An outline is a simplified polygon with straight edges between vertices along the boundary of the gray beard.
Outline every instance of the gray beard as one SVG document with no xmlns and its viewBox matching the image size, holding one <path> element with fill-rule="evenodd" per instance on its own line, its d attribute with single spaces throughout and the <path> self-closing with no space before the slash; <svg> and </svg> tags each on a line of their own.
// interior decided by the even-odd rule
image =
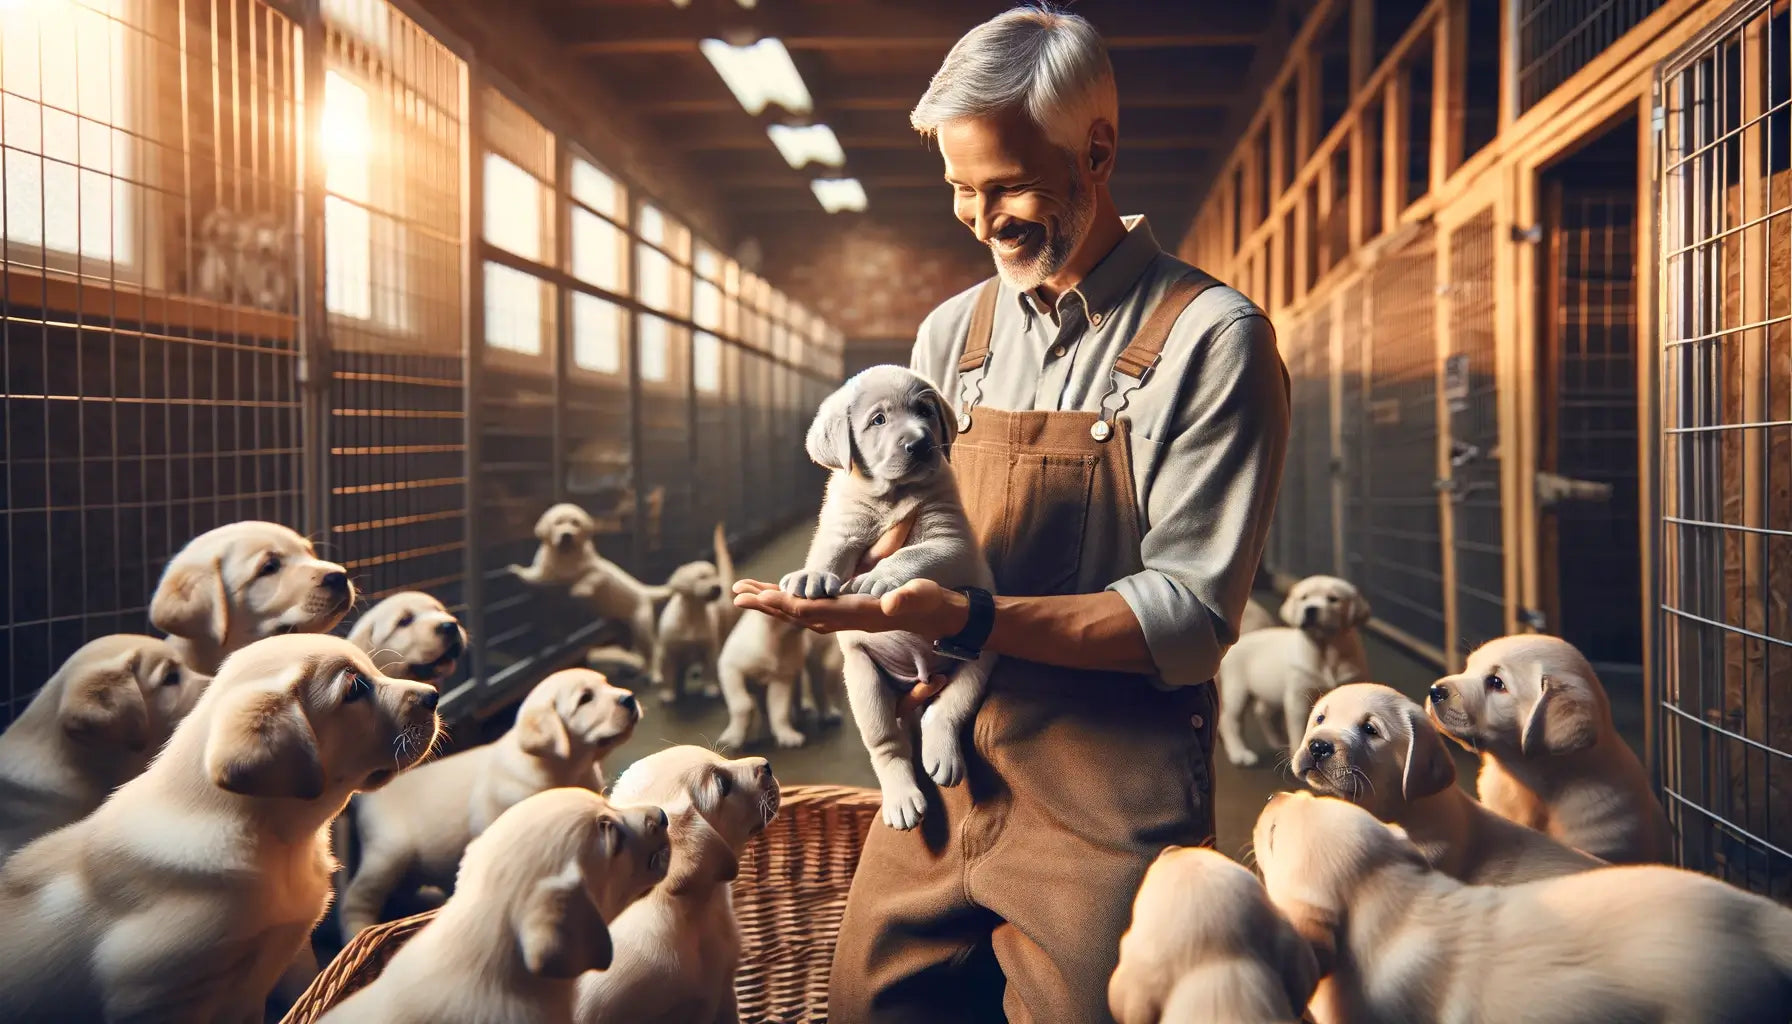
<svg viewBox="0 0 1792 1024">
<path fill-rule="evenodd" d="M 1044 245 L 1032 256 L 1021 259 L 1005 259 L 991 244 L 991 254 L 997 273 L 1003 281 L 1018 290 L 1025 292 L 1038 288 L 1050 277 L 1062 270 L 1087 234 L 1094 218 L 1094 191 L 1077 181 L 1071 188 L 1068 210 Z"/>
</svg>

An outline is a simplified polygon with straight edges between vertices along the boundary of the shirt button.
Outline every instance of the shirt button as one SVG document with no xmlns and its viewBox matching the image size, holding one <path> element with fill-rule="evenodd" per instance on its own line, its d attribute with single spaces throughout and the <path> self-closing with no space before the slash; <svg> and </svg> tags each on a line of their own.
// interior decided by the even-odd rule
<svg viewBox="0 0 1792 1024">
<path fill-rule="evenodd" d="M 1066 355 L 1067 349 L 1062 345 L 1056 345 L 1050 350 L 1053 357 L 1061 358 Z"/>
</svg>

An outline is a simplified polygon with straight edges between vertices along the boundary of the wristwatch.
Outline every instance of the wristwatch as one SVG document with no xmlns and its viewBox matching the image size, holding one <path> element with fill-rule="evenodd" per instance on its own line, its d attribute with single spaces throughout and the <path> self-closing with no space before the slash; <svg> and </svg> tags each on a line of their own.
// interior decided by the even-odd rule
<svg viewBox="0 0 1792 1024">
<path fill-rule="evenodd" d="M 962 587 L 955 590 L 967 598 L 969 607 L 966 625 L 957 634 L 933 641 L 933 650 L 940 655 L 960 661 L 972 661 L 978 659 L 993 627 L 994 611 L 993 597 L 989 591 L 975 587 Z"/>
</svg>

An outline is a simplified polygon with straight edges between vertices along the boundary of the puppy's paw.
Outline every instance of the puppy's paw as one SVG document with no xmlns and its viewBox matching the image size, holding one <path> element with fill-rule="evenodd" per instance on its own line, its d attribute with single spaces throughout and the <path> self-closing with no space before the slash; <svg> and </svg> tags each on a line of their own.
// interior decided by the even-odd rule
<svg viewBox="0 0 1792 1024">
<path fill-rule="evenodd" d="M 943 787 L 953 787 L 962 782 L 965 774 L 965 760 L 956 734 L 941 726 L 939 717 L 924 713 L 921 726 L 921 750 L 922 766 L 931 779 Z"/>
<path fill-rule="evenodd" d="M 721 753 L 728 754 L 740 751 L 746 744 L 746 738 L 743 733 L 730 729 L 717 738 L 713 745 L 715 750 Z"/>
<path fill-rule="evenodd" d="M 836 727 L 842 724 L 844 720 L 842 712 L 836 708 L 829 707 L 820 717 L 820 721 L 824 727 Z"/>
<path fill-rule="evenodd" d="M 1259 763 L 1260 757 L 1255 751 L 1248 749 L 1235 749 L 1227 747 L 1227 758 L 1234 766 L 1243 767 L 1253 767 Z"/>
<path fill-rule="evenodd" d="M 885 787 L 883 795 L 882 816 L 887 826 L 900 831 L 912 830 L 920 823 L 925 809 L 925 796 L 914 783 L 908 782 L 901 787 Z"/>
<path fill-rule="evenodd" d="M 666 705 L 671 705 L 677 703 L 681 697 L 678 691 L 671 687 L 662 685 L 655 690 L 656 696 L 660 703 Z"/>
<path fill-rule="evenodd" d="M 787 727 L 781 728 L 774 726 L 773 731 L 774 739 L 780 748 L 789 749 L 803 746 L 806 742 L 806 738 L 803 733 L 794 728 Z"/>
<path fill-rule="evenodd" d="M 712 682 L 703 686 L 700 692 L 703 697 L 712 699 L 721 697 L 721 690 L 718 684 Z"/>
<path fill-rule="evenodd" d="M 832 598 L 838 596 L 842 589 L 842 580 L 836 575 L 830 572 L 803 569 L 787 574 L 780 582 L 780 590 L 801 598 L 812 599 Z"/>
<path fill-rule="evenodd" d="M 848 581 L 843 588 L 845 593 L 863 594 L 878 598 L 898 588 L 900 584 L 874 574 L 867 574 Z"/>
</svg>

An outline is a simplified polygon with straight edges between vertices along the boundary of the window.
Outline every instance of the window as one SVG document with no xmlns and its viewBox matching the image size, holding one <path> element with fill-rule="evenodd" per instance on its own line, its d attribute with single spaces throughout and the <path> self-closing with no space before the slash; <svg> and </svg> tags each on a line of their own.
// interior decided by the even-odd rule
<svg viewBox="0 0 1792 1024">
<path fill-rule="evenodd" d="M 533 276 L 502 264 L 488 261 L 485 265 L 485 335 L 487 344 L 494 348 L 525 355 L 538 356 L 549 350 L 552 322 L 550 318 L 553 302 L 553 286 Z"/>
<path fill-rule="evenodd" d="M 133 132 L 146 118 L 132 99 L 145 93 L 132 77 L 138 29 L 130 24 L 129 0 L 39 0 L 33 3 L 5 5 L 0 39 L 0 158 L 3 162 L 4 214 L 3 230 L 7 258 L 109 275 L 138 264 L 139 228 L 134 173 L 138 155 Z"/>
<path fill-rule="evenodd" d="M 621 372 L 626 312 L 623 308 L 599 297 L 575 291 L 572 296 L 572 325 L 573 363 L 578 368 L 603 374 L 617 374 Z"/>
<path fill-rule="evenodd" d="M 571 214 L 571 271 L 575 277 L 591 285 L 615 292 L 621 292 L 624 287 L 623 263 L 627 240 L 621 229 L 586 209 L 574 204 Z"/>
<path fill-rule="evenodd" d="M 574 157 L 572 161 L 570 187 L 571 196 L 578 202 L 613 221 L 622 219 L 624 206 L 624 191 L 618 182 L 593 164 L 579 157 Z"/>
<path fill-rule="evenodd" d="M 488 242 L 514 254 L 538 263 L 553 264 L 552 193 L 547 185 L 503 156 L 487 151 L 484 162 L 484 237 Z"/>
<path fill-rule="evenodd" d="M 642 313 L 637 319 L 637 337 L 640 372 L 643 381 L 654 382 L 667 382 L 670 377 L 671 333 L 673 325 L 659 317 Z"/>
<path fill-rule="evenodd" d="M 372 175 L 369 160 L 369 142 L 372 135 L 370 103 L 366 90 L 333 69 L 325 74 L 323 125 L 320 142 L 325 170 L 325 299 L 327 312 L 362 320 L 373 319 L 372 239 Z"/>
<path fill-rule="evenodd" d="M 715 249 L 699 243 L 695 249 L 693 266 L 696 277 L 693 293 L 693 305 L 692 318 L 699 327 L 712 331 L 724 331 L 723 261 Z"/>
<path fill-rule="evenodd" d="M 703 393 L 718 393 L 721 388 L 721 365 L 722 353 L 721 342 L 715 335 L 701 331 L 695 334 L 693 346 L 693 379 L 696 390 Z"/>
</svg>

